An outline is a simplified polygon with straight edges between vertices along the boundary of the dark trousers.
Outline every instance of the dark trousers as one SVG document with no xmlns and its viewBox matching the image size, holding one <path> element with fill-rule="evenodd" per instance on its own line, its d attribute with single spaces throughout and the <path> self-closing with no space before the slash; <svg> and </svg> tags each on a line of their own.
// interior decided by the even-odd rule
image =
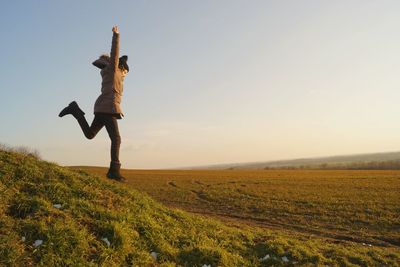
<svg viewBox="0 0 400 267">
<path fill-rule="evenodd" d="M 115 115 L 99 113 L 94 115 L 95 116 L 91 125 L 89 126 L 84 115 L 75 116 L 86 138 L 93 139 L 101 129 L 102 129 L 104 125 L 106 129 L 111 140 L 111 161 L 115 163 L 120 163 L 119 158 L 119 153 L 120 149 L 121 139 L 119 132 L 117 119 Z"/>
</svg>

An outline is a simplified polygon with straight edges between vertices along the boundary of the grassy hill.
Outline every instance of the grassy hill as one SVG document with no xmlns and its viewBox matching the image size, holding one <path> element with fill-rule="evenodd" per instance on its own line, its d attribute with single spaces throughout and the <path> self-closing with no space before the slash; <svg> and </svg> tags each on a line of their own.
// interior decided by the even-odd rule
<svg viewBox="0 0 400 267">
<path fill-rule="evenodd" d="M 218 221 L 200 216 L 196 216 L 179 210 L 166 208 L 145 194 L 102 177 L 68 169 L 48 162 L 42 161 L 31 155 L 0 150 L 0 266 L 197 266 L 297 266 L 301 265 L 358 266 L 399 266 L 400 254 L 397 248 L 366 247 L 355 243 L 337 244 L 323 240 L 293 236 L 263 229 L 246 227 L 229 227 Z"/>
</svg>

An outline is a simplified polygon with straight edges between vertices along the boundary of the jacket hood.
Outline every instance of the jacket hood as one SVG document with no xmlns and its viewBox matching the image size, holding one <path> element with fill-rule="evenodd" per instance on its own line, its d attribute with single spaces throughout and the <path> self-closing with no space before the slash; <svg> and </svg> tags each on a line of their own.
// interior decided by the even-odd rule
<svg viewBox="0 0 400 267">
<path fill-rule="evenodd" d="M 110 62 L 106 59 L 104 58 L 100 58 L 98 59 L 93 62 L 92 63 L 92 64 L 100 69 L 102 69 L 106 67 L 109 63 Z"/>
</svg>

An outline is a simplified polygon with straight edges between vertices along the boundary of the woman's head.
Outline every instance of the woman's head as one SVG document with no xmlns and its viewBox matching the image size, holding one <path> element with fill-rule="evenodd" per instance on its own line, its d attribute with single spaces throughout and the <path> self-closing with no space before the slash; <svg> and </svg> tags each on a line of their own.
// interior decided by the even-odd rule
<svg viewBox="0 0 400 267">
<path fill-rule="evenodd" d="M 111 59 L 109 55 L 107 54 L 102 54 L 99 58 L 92 63 L 95 66 L 101 69 L 105 68 L 108 64 L 110 64 Z M 129 67 L 127 63 L 128 59 L 128 56 L 126 55 L 119 57 L 119 63 L 118 67 L 123 71 L 127 73 L 129 72 Z"/>
<path fill-rule="evenodd" d="M 127 73 L 128 71 L 129 73 L 129 67 L 127 63 L 128 59 L 128 57 L 129 56 L 125 55 L 119 58 L 119 68 Z"/>
</svg>

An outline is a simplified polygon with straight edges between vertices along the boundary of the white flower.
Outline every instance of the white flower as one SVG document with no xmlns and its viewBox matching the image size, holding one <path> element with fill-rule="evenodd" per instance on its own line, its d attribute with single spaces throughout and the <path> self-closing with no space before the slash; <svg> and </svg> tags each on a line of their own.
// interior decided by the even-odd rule
<svg viewBox="0 0 400 267">
<path fill-rule="evenodd" d="M 52 206 L 58 209 L 60 209 L 62 205 L 60 204 L 55 204 Z"/>
<path fill-rule="evenodd" d="M 107 237 L 100 239 L 108 245 L 106 246 L 110 246 L 110 244 L 111 244 Z"/>
<path fill-rule="evenodd" d="M 269 254 L 265 255 L 262 259 L 261 257 L 260 261 L 265 261 L 269 259 L 270 257 L 270 255 Z"/>
<path fill-rule="evenodd" d="M 43 244 L 43 240 L 35 240 L 35 242 L 33 244 L 34 247 L 37 247 Z"/>
<path fill-rule="evenodd" d="M 157 253 L 153 251 L 153 252 L 150 253 L 151 257 L 155 260 L 157 260 L 158 253 L 157 255 Z"/>
<path fill-rule="evenodd" d="M 21 239 L 24 243 L 26 239 L 24 235 Z"/>
<path fill-rule="evenodd" d="M 285 256 L 283 256 L 282 259 L 283 262 L 289 262 L 289 259 Z"/>
</svg>

